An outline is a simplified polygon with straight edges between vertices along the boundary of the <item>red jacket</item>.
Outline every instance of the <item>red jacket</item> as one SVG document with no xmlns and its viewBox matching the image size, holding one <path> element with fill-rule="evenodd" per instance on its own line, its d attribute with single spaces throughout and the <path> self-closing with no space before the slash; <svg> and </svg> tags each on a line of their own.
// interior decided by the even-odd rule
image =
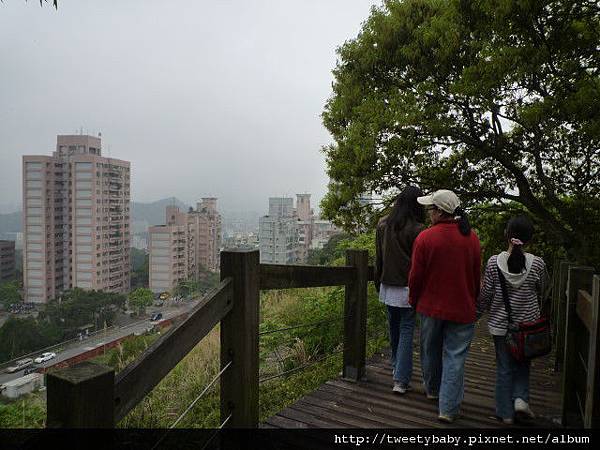
<svg viewBox="0 0 600 450">
<path fill-rule="evenodd" d="M 479 239 L 473 230 L 467 237 L 461 234 L 455 221 L 444 221 L 436 224 L 420 233 L 414 243 L 413 248 L 411 270 L 409 276 L 409 303 L 420 313 L 438 319 L 462 323 L 472 323 L 476 321 L 476 301 L 480 287 L 480 270 L 481 259 Z"/>
</svg>

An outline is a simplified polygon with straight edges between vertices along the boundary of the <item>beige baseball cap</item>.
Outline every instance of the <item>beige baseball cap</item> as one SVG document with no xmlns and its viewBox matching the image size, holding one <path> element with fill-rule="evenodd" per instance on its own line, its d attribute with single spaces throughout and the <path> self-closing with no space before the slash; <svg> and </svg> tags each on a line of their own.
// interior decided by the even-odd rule
<svg viewBox="0 0 600 450">
<path fill-rule="evenodd" d="M 419 204 L 426 205 L 433 205 L 449 214 L 454 214 L 455 210 L 460 204 L 460 200 L 454 192 L 450 190 L 438 190 L 429 195 L 416 198 Z"/>
</svg>

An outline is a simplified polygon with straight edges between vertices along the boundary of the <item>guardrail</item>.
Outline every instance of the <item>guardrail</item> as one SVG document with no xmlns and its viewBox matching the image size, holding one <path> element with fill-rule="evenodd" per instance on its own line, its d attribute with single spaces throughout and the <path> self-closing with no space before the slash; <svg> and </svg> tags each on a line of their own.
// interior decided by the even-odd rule
<svg viewBox="0 0 600 450">
<path fill-rule="evenodd" d="M 571 263 L 560 267 L 567 268 L 566 287 L 566 303 L 565 308 L 559 310 L 563 317 L 557 326 L 561 326 L 564 319 L 564 342 L 562 359 L 562 399 L 561 403 L 562 415 L 562 425 L 571 427 L 600 428 L 600 335 L 599 331 L 600 315 L 600 276 L 594 274 L 594 268 L 578 266 Z"/>
<path fill-rule="evenodd" d="M 345 267 L 337 267 L 260 264 L 258 250 L 221 251 L 221 284 L 208 295 L 191 311 L 189 316 L 159 339 L 136 360 L 115 376 L 113 369 L 95 363 L 85 362 L 47 375 L 47 426 L 75 428 L 112 428 L 150 392 L 179 361 L 219 323 L 221 337 L 220 376 L 221 427 L 248 428 L 258 426 L 259 358 L 259 290 L 345 285 L 344 322 L 343 377 L 352 380 L 360 380 L 365 374 L 367 302 L 367 282 L 373 279 L 373 268 L 368 266 L 368 252 L 361 250 L 347 250 Z"/>
</svg>

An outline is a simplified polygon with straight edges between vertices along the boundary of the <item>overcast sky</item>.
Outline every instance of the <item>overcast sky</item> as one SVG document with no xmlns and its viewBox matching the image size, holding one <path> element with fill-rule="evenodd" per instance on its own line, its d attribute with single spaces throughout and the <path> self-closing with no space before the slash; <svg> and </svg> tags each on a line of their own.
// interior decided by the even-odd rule
<svg viewBox="0 0 600 450">
<path fill-rule="evenodd" d="M 268 197 L 309 192 L 315 204 L 326 192 L 327 179 L 321 146 L 331 141 L 319 118 L 331 90 L 336 47 L 357 35 L 375 0 L 140 0 L 112 1 L 60 0 L 58 11 L 48 5 L 40 6 L 38 1 L 4 0 L 0 5 L 0 206 L 21 204 L 21 155 L 26 154 L 50 154 L 56 146 L 56 134 L 73 134 L 82 127 L 89 134 L 102 133 L 103 155 L 132 161 L 132 200 L 145 202 L 175 196 L 188 203 L 207 195 L 219 197 L 222 210 L 268 210 Z"/>
</svg>

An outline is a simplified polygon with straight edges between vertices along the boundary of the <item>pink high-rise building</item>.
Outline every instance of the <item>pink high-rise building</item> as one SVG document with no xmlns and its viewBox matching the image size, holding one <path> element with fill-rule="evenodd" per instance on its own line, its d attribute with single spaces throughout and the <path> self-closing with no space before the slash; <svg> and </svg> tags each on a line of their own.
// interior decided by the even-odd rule
<svg viewBox="0 0 600 450">
<path fill-rule="evenodd" d="M 197 205 L 197 210 L 191 209 L 187 212 L 181 212 L 177 206 L 167 206 L 166 211 L 166 224 L 149 227 L 150 245 L 150 271 L 149 275 L 150 289 L 154 292 L 173 292 L 179 283 L 190 280 L 198 280 L 201 269 L 218 270 L 220 262 L 219 253 L 221 242 L 221 217 L 216 208 L 217 198 L 202 198 Z"/>
<path fill-rule="evenodd" d="M 181 212 L 177 206 L 167 206 L 166 211 L 166 224 L 149 227 L 148 231 L 150 239 L 149 243 L 150 253 L 149 279 L 150 289 L 154 292 L 172 292 L 180 282 L 195 279 L 196 263 L 193 242 L 194 236 L 193 229 L 188 220 L 188 215 Z"/>
<path fill-rule="evenodd" d="M 56 151 L 50 156 L 23 156 L 23 219 L 24 239 L 23 262 L 25 298 L 28 302 L 43 303 L 74 287 L 120 293 L 129 292 L 130 283 L 130 162 L 101 156 L 101 141 L 99 137 L 83 135 L 58 135 Z"/>
</svg>

